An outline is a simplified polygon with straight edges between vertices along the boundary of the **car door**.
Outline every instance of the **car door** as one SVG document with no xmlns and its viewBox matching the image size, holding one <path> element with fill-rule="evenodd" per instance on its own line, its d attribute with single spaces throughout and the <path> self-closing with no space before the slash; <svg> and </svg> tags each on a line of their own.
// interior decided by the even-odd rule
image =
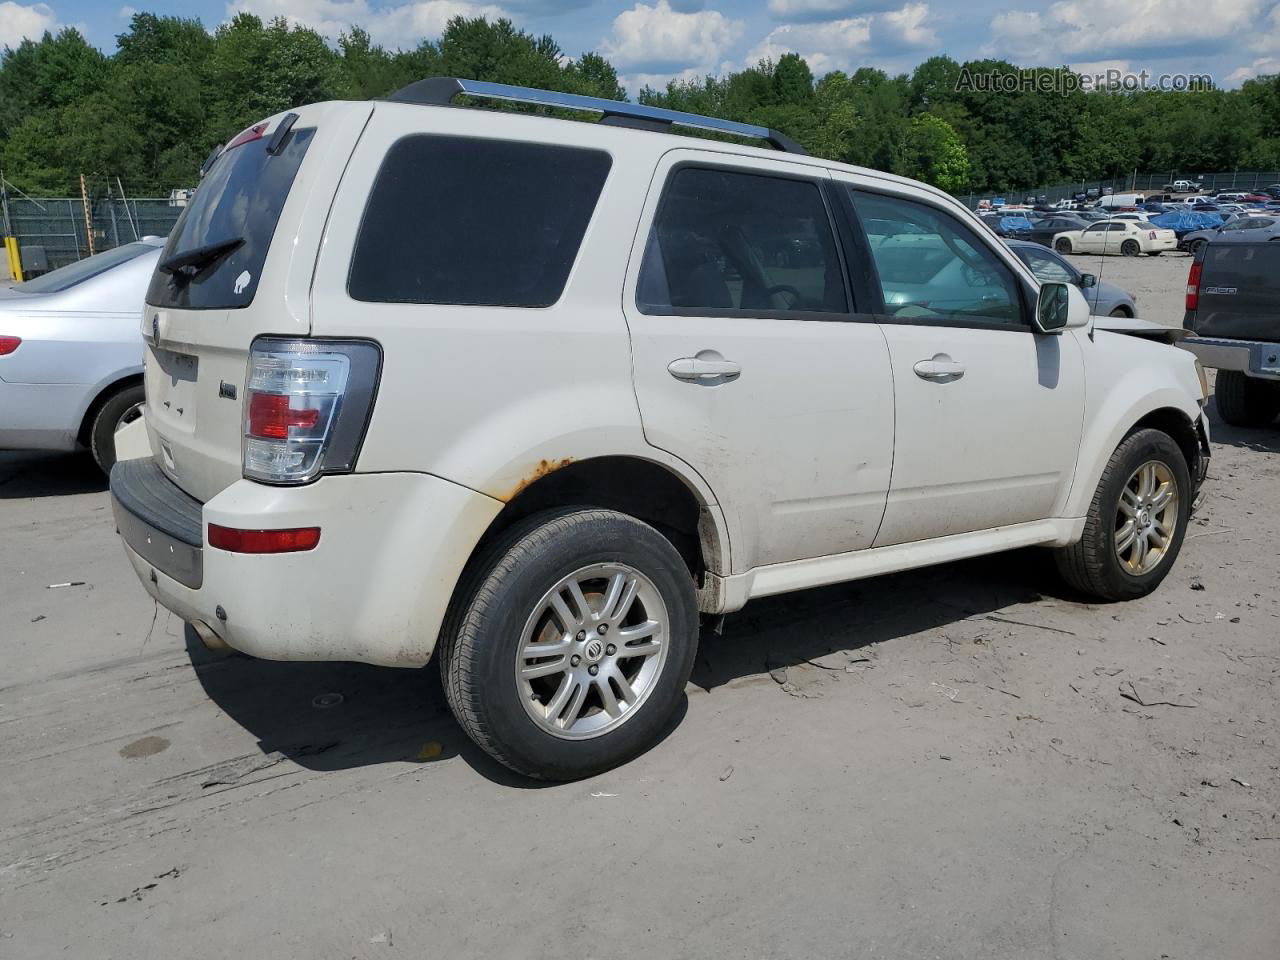
<svg viewBox="0 0 1280 960">
<path fill-rule="evenodd" d="M 733 570 L 849 551 L 871 545 L 883 514 L 893 455 L 893 392 L 886 341 L 873 316 L 859 313 L 848 289 L 828 198 L 830 186 L 825 169 L 812 164 L 742 157 L 706 150 L 678 149 L 663 156 L 645 204 L 623 300 L 633 348 L 634 382 L 646 440 L 691 464 L 714 491 L 728 521 Z M 895 245 L 910 248 L 914 237 L 890 237 Z"/>
<path fill-rule="evenodd" d="M 1074 246 L 1076 252 L 1087 253 L 1104 253 L 1106 244 L 1107 233 L 1110 223 L 1100 222 L 1091 225 L 1080 233 L 1078 240 Z"/>
<path fill-rule="evenodd" d="M 1029 323 L 1036 290 L 1008 256 L 952 211 L 926 194 L 885 193 L 849 177 L 846 189 L 848 215 L 859 229 L 873 217 L 882 222 L 909 221 L 925 234 L 910 257 L 891 257 L 867 230 L 873 291 L 881 297 L 881 322 L 889 347 L 895 391 L 896 428 L 893 472 L 885 513 L 875 547 L 920 540 L 1049 518 L 1065 499 L 1074 472 L 1084 408 L 1083 363 L 1075 335 L 1039 335 Z"/>
</svg>

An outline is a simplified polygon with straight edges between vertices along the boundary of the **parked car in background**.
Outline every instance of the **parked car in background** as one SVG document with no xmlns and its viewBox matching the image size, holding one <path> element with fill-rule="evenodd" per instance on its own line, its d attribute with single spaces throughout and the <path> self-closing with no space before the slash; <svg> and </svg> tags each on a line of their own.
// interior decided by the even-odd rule
<svg viewBox="0 0 1280 960">
<path fill-rule="evenodd" d="M 665 125 L 709 127 L 709 119 L 607 100 L 434 76 L 378 101 L 313 103 L 263 120 L 227 144 L 176 226 L 147 293 L 146 419 L 126 429 L 131 454 L 110 475 L 114 519 L 142 589 L 213 644 L 276 660 L 350 660 L 417 668 L 437 657 L 445 695 L 462 729 L 497 761 L 527 776 L 564 780 L 596 775 L 649 749 L 678 721 L 697 654 L 700 615 L 735 611 L 755 598 L 1031 545 L 1054 549 L 1061 575 L 1080 593 L 1112 602 L 1150 595 L 1174 566 L 1209 459 L 1205 393 L 1193 358 L 1172 347 L 1099 327 L 1077 286 L 1041 281 L 953 197 L 928 185 L 811 156 L 774 131 L 716 120 L 714 130 L 770 141 L 774 150 L 658 132 Z M 585 110 L 644 124 L 644 129 L 450 105 L 458 94 Z M 770 262 L 767 252 L 803 235 L 812 241 L 803 267 Z"/>
<path fill-rule="evenodd" d="M 1188 193 L 1197 191 L 1201 189 L 1201 184 L 1185 179 L 1179 179 L 1170 184 L 1164 184 L 1163 190 L 1176 193 Z"/>
<path fill-rule="evenodd" d="M 999 236 L 1005 238 L 1027 236 L 1033 228 L 1033 222 L 1024 214 L 1018 214 L 1002 214 L 985 217 L 988 226 Z"/>
<path fill-rule="evenodd" d="M 1147 222 L 1150 218 L 1152 214 L 1144 210 L 1136 210 L 1113 213 L 1108 218 L 1114 220 L 1126 220 L 1138 222 Z"/>
<path fill-rule="evenodd" d="M 1134 318 L 1137 314 L 1136 300 L 1132 294 L 1113 284 L 1100 281 L 1094 274 L 1082 272 L 1066 258 L 1036 242 L 1009 240 L 1008 245 L 1042 282 L 1062 282 L 1072 284 L 1080 289 L 1089 303 L 1091 314 Z"/>
<path fill-rule="evenodd" d="M 1234 218 L 1216 227 L 1190 232 L 1181 238 L 1180 246 L 1194 253 L 1199 253 L 1208 242 L 1260 242 L 1280 240 L 1280 218 L 1261 216 L 1243 216 Z"/>
<path fill-rule="evenodd" d="M 1177 237 L 1174 231 L 1134 221 L 1110 219 L 1091 224 L 1083 230 L 1065 232 L 1055 236 L 1052 248 L 1061 253 L 1090 253 L 1129 256 L 1137 256 L 1143 252 L 1154 257 L 1177 248 Z"/>
<path fill-rule="evenodd" d="M 1219 237 L 1200 247 L 1189 270 L 1183 327 L 1193 334 L 1179 344 L 1194 353 L 1204 366 L 1217 369 L 1215 401 L 1223 421 L 1239 427 L 1264 427 L 1273 423 L 1280 412 L 1280 242 L 1223 242 Z"/>
<path fill-rule="evenodd" d="M 115 432 L 141 415 L 144 394 L 142 381 L 143 343 L 139 330 L 145 292 L 165 238 L 148 237 L 56 269 L 37 278 L 0 291 L 0 449 L 89 450 L 100 468 L 109 472 L 115 460 Z"/>
<path fill-rule="evenodd" d="M 1114 210 L 1120 208 L 1134 208 L 1146 201 L 1145 193 L 1124 193 L 1116 194 L 1105 195 L 1098 203 L 1099 209 Z"/>
<path fill-rule="evenodd" d="M 1018 237 L 1047 247 L 1052 246 L 1055 235 L 1065 231 L 1082 230 L 1088 225 L 1087 221 L 1073 214 L 1055 214 L 1033 221 L 1029 230 Z"/>
</svg>

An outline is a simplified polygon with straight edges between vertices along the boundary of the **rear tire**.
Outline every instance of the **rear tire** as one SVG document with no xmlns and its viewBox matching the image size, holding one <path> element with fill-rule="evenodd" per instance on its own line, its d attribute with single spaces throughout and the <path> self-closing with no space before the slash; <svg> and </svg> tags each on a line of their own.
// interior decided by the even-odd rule
<svg viewBox="0 0 1280 960">
<path fill-rule="evenodd" d="M 1142 252 L 1139 243 L 1134 240 L 1130 239 L 1124 241 L 1121 246 L 1120 251 L 1123 256 L 1130 257 L 1136 257 Z"/>
<path fill-rule="evenodd" d="M 582 508 L 550 511 L 530 517 L 501 536 L 472 565 L 460 586 L 440 639 L 440 666 L 448 703 L 469 737 L 496 760 L 520 774 L 538 779 L 573 780 L 600 773 L 637 756 L 661 736 L 677 710 L 694 662 L 698 638 L 698 618 L 693 577 L 672 543 L 644 522 L 615 511 Z M 570 584 L 590 609 L 583 612 Z M 544 647 L 551 652 L 530 654 L 531 647 Z M 649 640 L 632 636 L 650 629 Z"/>
<path fill-rule="evenodd" d="M 1171 570 L 1183 542 L 1192 499 L 1192 487 L 1189 469 L 1181 449 L 1169 435 L 1156 429 L 1141 429 L 1127 437 L 1110 457 L 1088 511 L 1083 538 L 1075 544 L 1054 551 L 1060 575 L 1075 590 L 1105 602 L 1135 599 L 1151 593 Z M 1149 490 L 1142 488 L 1143 478 L 1149 469 L 1158 482 Z M 1127 539 L 1126 526 L 1132 521 L 1133 538 Z M 1147 544 L 1139 552 L 1138 539 Z"/>
<path fill-rule="evenodd" d="M 1193 257 L 1199 254 L 1207 244 L 1207 240 L 1202 239 L 1198 239 L 1193 241 L 1188 250 Z"/>
<path fill-rule="evenodd" d="M 90 450 L 97 465 L 105 474 L 109 474 L 116 461 L 115 435 L 116 431 L 142 416 L 145 394 L 143 385 L 135 384 L 119 391 L 108 398 L 97 411 L 90 430 Z"/>
<path fill-rule="evenodd" d="M 1072 242 L 1067 238 L 1058 238 L 1053 244 L 1055 251 L 1061 254 L 1068 254 L 1072 252 Z"/>
<path fill-rule="evenodd" d="M 1280 412 L 1280 384 L 1264 381 L 1249 377 L 1241 371 L 1219 370 L 1216 378 L 1215 397 L 1219 414 L 1224 422 L 1234 426 L 1256 428 L 1268 426 Z"/>
<path fill-rule="evenodd" d="M 1131 315 L 1127 309 L 1123 307 L 1117 307 L 1110 312 L 1108 316 L 1122 318 L 1129 318 Z"/>
</svg>

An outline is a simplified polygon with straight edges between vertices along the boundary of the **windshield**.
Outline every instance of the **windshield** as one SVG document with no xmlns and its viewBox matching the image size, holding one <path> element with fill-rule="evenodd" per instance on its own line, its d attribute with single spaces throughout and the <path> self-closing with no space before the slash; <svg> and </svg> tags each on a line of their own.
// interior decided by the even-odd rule
<svg viewBox="0 0 1280 960">
<path fill-rule="evenodd" d="M 31 280 L 15 285 L 12 289 L 23 293 L 42 294 L 61 292 L 101 274 L 114 267 L 132 260 L 145 253 L 157 249 L 153 244 L 137 242 L 123 245 L 54 270 Z"/>
<path fill-rule="evenodd" d="M 267 153 L 268 139 L 260 136 L 228 149 L 216 160 L 176 224 L 159 264 L 190 262 L 180 270 L 156 270 L 147 293 L 147 304 L 192 309 L 237 309 L 251 304 L 277 223 L 315 129 L 307 128 L 290 130 L 276 154 Z"/>
</svg>

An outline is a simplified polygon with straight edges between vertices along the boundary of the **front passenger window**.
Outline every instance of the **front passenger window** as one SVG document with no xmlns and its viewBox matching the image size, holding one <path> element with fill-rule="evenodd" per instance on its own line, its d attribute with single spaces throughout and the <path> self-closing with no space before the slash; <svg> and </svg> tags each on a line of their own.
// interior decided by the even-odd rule
<svg viewBox="0 0 1280 960">
<path fill-rule="evenodd" d="M 886 314 L 901 318 L 975 321 L 986 324 L 1023 324 L 1021 301 L 1015 276 L 972 231 L 950 215 L 932 207 L 902 198 L 872 194 L 850 189 L 850 195 L 868 241 L 879 278 Z"/>
</svg>

